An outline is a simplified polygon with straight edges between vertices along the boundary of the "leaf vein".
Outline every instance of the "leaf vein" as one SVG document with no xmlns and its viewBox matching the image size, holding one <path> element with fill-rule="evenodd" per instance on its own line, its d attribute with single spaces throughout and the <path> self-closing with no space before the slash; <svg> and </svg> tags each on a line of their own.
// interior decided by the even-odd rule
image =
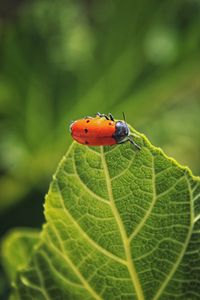
<svg viewBox="0 0 200 300">
<path fill-rule="evenodd" d="M 63 209 L 68 217 L 69 217 L 72 222 L 76 227 L 84 238 L 93 246 L 100 252 L 116 261 L 117 261 L 122 264 L 126 264 L 126 262 L 122 259 L 119 257 L 108 251 L 104 248 L 102 247 L 98 244 L 92 239 L 89 236 L 76 221 L 70 213 L 65 206 L 63 197 L 62 192 L 60 189 L 58 181 L 56 182 L 59 190 L 62 201 L 62 205 Z M 66 223 L 65 225 L 63 221 L 63 225 L 66 226 Z M 61 219 L 60 221 L 62 222 Z"/>
<path fill-rule="evenodd" d="M 152 201 L 145 215 L 141 221 L 130 236 L 129 237 L 129 242 L 133 241 L 132 240 L 137 234 L 141 229 L 143 227 L 152 211 L 154 206 L 156 202 L 156 194 L 155 179 L 154 162 L 154 158 L 152 155 L 152 178 L 153 190 L 153 194 Z"/>
<path fill-rule="evenodd" d="M 176 271 L 184 255 L 190 240 L 190 238 L 192 234 L 193 225 L 194 221 L 194 215 L 192 197 L 192 190 L 188 179 L 185 174 L 185 178 L 187 182 L 189 191 L 190 201 L 190 225 L 189 227 L 187 236 L 181 252 L 180 255 L 177 260 L 170 272 L 168 276 L 159 289 L 155 295 L 153 299 L 153 300 L 157 300 L 160 296 L 166 287 L 169 282 Z"/>
<path fill-rule="evenodd" d="M 61 252 L 54 246 L 51 240 L 50 239 L 50 244 L 47 245 L 51 245 L 52 248 L 63 257 L 63 258 L 71 268 L 80 280 L 87 291 L 92 295 L 94 299 L 101 300 L 103 300 L 89 284 L 85 278 L 83 276 L 80 271 L 72 261 L 67 255 L 64 255 L 64 251 L 63 247 L 62 247 L 63 251 Z M 52 226 L 57 237 L 57 238 L 60 242 L 61 246 L 62 246 L 62 240 L 61 240 L 56 228 L 54 224 L 52 222 L 51 224 Z"/>
<path fill-rule="evenodd" d="M 111 180 L 110 177 L 105 157 L 104 151 L 102 145 L 101 148 L 101 153 L 102 161 L 104 169 L 108 192 L 110 200 L 110 202 L 113 214 L 118 224 L 118 227 L 121 234 L 122 240 L 123 243 L 127 261 L 127 267 L 130 274 L 137 297 L 140 300 L 144 300 L 144 297 L 142 288 L 132 259 L 129 241 L 122 221 L 114 201 L 112 190 Z"/>
<path fill-rule="evenodd" d="M 128 171 L 135 158 L 135 156 L 133 156 L 133 157 L 129 162 L 127 167 L 122 170 L 124 171 L 122 171 L 118 174 L 115 176 L 111 178 L 111 181 L 115 179 L 116 179 L 121 176 Z"/>
<path fill-rule="evenodd" d="M 90 189 L 88 187 L 81 179 L 77 171 L 75 166 L 74 165 L 75 170 L 75 174 L 69 174 L 64 170 L 63 170 L 65 174 L 67 177 L 76 176 L 78 180 L 78 181 L 84 189 L 87 192 L 93 197 L 107 204 L 108 206 L 109 204 L 109 202 L 103 198 L 96 194 Z"/>
<path fill-rule="evenodd" d="M 49 266 L 49 267 L 56 276 L 57 276 L 62 280 L 68 284 L 73 286 L 76 287 L 84 289 L 82 288 L 85 288 L 81 285 L 77 283 L 73 282 L 70 280 L 66 278 L 60 273 L 59 273 L 53 265 L 50 259 L 44 251 L 40 249 L 39 251 L 40 253 L 46 261 Z"/>
</svg>

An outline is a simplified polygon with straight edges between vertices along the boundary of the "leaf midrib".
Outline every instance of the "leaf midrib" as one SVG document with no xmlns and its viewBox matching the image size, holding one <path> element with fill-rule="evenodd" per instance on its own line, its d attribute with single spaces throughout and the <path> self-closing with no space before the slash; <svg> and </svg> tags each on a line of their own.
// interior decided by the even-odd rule
<svg viewBox="0 0 200 300">
<path fill-rule="evenodd" d="M 145 300 L 141 284 L 138 277 L 134 263 L 132 260 L 130 245 L 130 242 L 125 230 L 124 225 L 122 221 L 115 203 L 112 191 L 112 185 L 106 161 L 104 151 L 102 146 L 101 151 L 97 154 L 101 157 L 104 170 L 110 203 L 109 203 L 112 210 L 114 216 L 118 225 L 124 247 L 126 258 L 125 264 L 126 264 L 131 277 L 136 294 L 138 300 Z M 165 289 L 168 283 L 176 271 L 185 252 L 191 236 L 194 220 L 193 204 L 191 207 L 191 226 L 189 227 L 188 234 L 186 239 L 185 244 L 176 262 L 176 263 L 164 282 L 160 287 L 152 300 L 159 300 L 160 296 Z M 189 182 L 186 175 L 180 178 L 181 180 L 185 177 L 188 182 L 188 186 L 190 191 L 190 196 L 192 196 L 192 190 Z"/>
<path fill-rule="evenodd" d="M 111 181 L 106 161 L 104 151 L 102 145 L 101 148 L 101 154 L 102 164 L 104 169 L 107 186 L 109 198 L 111 206 L 112 211 L 118 225 L 119 230 L 121 235 L 122 241 L 124 245 L 125 255 L 126 253 L 127 267 L 129 272 L 134 286 L 137 297 L 138 300 L 145 300 L 144 296 L 140 281 L 139 280 L 136 270 L 135 266 L 132 259 L 130 245 L 129 240 L 127 235 L 122 221 L 116 206 L 115 203 L 112 191 L 112 188 Z"/>
</svg>

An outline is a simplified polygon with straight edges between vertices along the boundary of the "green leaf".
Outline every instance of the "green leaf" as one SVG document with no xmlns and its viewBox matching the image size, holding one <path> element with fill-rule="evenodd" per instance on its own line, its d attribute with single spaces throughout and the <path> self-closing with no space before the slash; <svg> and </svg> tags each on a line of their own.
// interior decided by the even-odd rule
<svg viewBox="0 0 200 300">
<path fill-rule="evenodd" d="M 31 257 L 32 252 L 35 244 L 39 241 L 39 235 L 38 230 L 34 229 L 26 228 L 18 228 L 20 229 L 15 229 L 8 233 L 4 239 L 3 244 L 2 242 L 1 254 L 3 261 L 4 268 L 10 281 L 13 282 L 16 276 L 17 270 L 18 270 L 26 266 L 28 263 Z"/>
<path fill-rule="evenodd" d="M 128 143 L 111 147 L 88 147 L 74 142 L 61 162 L 51 184 L 45 203 L 45 214 L 47 222 L 43 228 L 41 240 L 34 252 L 28 267 L 18 273 L 16 284 L 16 293 L 20 299 L 60 299 L 125 299 L 153 300 L 184 299 L 199 299 L 200 286 L 200 179 L 193 177 L 188 169 L 180 166 L 173 160 L 165 156 L 161 150 L 152 146 L 143 135 L 135 141 L 143 147 L 138 151 Z"/>
</svg>

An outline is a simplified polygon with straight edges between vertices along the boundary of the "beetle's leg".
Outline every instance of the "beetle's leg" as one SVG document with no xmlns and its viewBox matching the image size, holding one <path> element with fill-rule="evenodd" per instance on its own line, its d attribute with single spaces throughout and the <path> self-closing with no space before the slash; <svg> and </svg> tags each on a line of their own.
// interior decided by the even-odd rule
<svg viewBox="0 0 200 300">
<path fill-rule="evenodd" d="M 114 118 L 112 114 L 110 112 L 109 114 L 110 120 L 113 121 L 114 121 Z"/>
<path fill-rule="evenodd" d="M 102 114 L 98 112 L 97 112 L 96 116 L 99 116 L 101 118 L 105 117 L 107 120 L 110 120 L 108 116 L 106 114 Z"/>
<path fill-rule="evenodd" d="M 128 141 L 132 144 L 139 150 L 141 150 L 141 148 L 138 144 L 137 145 L 131 137 L 130 137 L 126 140 Z"/>
<path fill-rule="evenodd" d="M 96 115 L 97 116 L 101 118 L 104 117 L 102 116 L 104 115 L 99 112 L 97 112 Z"/>
</svg>

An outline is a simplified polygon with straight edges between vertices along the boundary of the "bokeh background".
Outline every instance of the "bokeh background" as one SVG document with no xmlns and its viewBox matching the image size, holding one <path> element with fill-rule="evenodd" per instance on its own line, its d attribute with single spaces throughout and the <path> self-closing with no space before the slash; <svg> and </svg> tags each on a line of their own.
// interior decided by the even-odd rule
<svg viewBox="0 0 200 300">
<path fill-rule="evenodd" d="M 200 4 L 199 0 L 166 1 L 128 0 L 124 1 L 114 0 L 60 0 L 56 1 L 44 0 L 8 0 L 0 2 L 0 129 L 1 133 L 0 160 L 0 239 L 10 228 L 22 226 L 40 227 L 43 222 L 43 199 L 56 166 L 71 142 L 68 126 L 70 121 L 88 115 L 93 115 L 98 111 L 105 113 L 111 112 L 117 118 L 122 118 L 122 110 L 126 113 L 127 121 L 138 130 L 146 134 L 153 144 L 162 148 L 168 155 L 177 159 L 181 164 L 189 166 L 195 175 L 200 175 Z M 2 268 L 0 268 L 0 299 L 6 299 L 10 287 Z"/>
</svg>

